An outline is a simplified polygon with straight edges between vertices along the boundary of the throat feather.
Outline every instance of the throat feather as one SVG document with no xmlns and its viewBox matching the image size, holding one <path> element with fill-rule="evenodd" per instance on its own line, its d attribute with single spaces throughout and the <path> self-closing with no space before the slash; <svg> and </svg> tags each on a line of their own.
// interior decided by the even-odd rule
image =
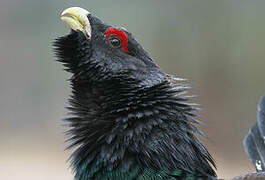
<svg viewBox="0 0 265 180">
<path fill-rule="evenodd" d="M 200 131 L 193 124 L 198 123 L 195 119 L 197 109 L 190 105 L 187 98 L 183 96 L 183 92 L 187 90 L 187 86 L 175 85 L 170 81 L 166 81 L 155 86 L 148 88 L 142 88 L 130 87 L 119 84 L 119 86 L 113 84 L 107 87 L 115 86 L 117 89 L 109 89 L 97 87 L 94 89 L 89 86 L 77 85 L 78 89 L 75 89 L 71 102 L 71 109 L 76 117 L 68 119 L 71 127 L 70 134 L 72 143 L 71 147 L 77 147 L 72 156 L 72 163 L 77 175 L 81 171 L 93 173 L 93 167 L 99 167 L 105 171 L 109 169 L 115 170 L 122 169 L 130 172 L 133 168 L 141 166 L 157 170 L 165 169 L 171 171 L 179 169 L 190 171 L 199 171 L 202 173 L 216 175 L 208 163 L 214 163 L 209 153 L 194 135 Z M 84 93 L 78 92 L 87 92 L 84 98 Z"/>
</svg>

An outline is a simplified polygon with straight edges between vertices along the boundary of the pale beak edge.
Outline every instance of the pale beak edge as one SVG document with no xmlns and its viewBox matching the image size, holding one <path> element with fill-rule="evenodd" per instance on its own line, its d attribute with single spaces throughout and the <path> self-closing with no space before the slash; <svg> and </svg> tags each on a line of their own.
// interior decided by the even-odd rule
<svg viewBox="0 0 265 180">
<path fill-rule="evenodd" d="M 68 27 L 75 31 L 79 31 L 83 32 L 86 36 L 86 37 L 90 39 L 91 37 L 91 26 L 88 18 L 89 17 L 87 16 L 91 14 L 86 10 L 82 8 L 78 7 L 72 7 L 63 11 L 61 15 L 61 20 L 66 23 Z M 63 15 L 69 15 L 72 17 L 66 17 Z"/>
</svg>

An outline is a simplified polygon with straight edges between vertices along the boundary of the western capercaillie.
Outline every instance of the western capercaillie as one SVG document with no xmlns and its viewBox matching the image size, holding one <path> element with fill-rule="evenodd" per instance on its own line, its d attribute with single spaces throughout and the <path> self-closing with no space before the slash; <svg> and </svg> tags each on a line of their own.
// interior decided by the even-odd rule
<svg viewBox="0 0 265 180">
<path fill-rule="evenodd" d="M 250 130 L 243 142 L 245 150 L 248 156 L 252 163 L 255 167 L 257 172 L 253 173 L 249 173 L 244 175 L 233 178 L 232 180 L 264 180 L 265 178 L 265 126 L 265 96 L 263 96 L 260 101 L 258 106 L 257 121 L 253 127 Z"/>
<path fill-rule="evenodd" d="M 249 157 L 249 158 L 255 166 L 257 172 L 261 172 L 265 171 L 265 96 L 261 98 L 261 99 L 258 106 L 257 121 L 254 126 L 253 126 L 244 140 L 244 145 L 246 152 Z"/>
<path fill-rule="evenodd" d="M 70 144 L 69 148 L 76 148 L 70 157 L 76 180 L 101 179 L 117 180 L 134 179 L 166 179 L 195 180 L 216 179 L 215 164 L 212 157 L 196 136 L 204 134 L 195 127 L 199 123 L 196 119 L 198 109 L 190 102 L 190 97 L 185 94 L 189 87 L 179 79 L 165 73 L 158 67 L 150 56 L 125 28 L 109 26 L 82 8 L 75 7 L 64 10 L 61 19 L 71 28 L 71 33 L 55 40 L 54 49 L 59 61 L 63 63 L 67 70 L 73 74 L 70 79 L 72 90 L 69 109 L 73 115 L 66 119 L 70 128 L 68 132 Z"/>
</svg>

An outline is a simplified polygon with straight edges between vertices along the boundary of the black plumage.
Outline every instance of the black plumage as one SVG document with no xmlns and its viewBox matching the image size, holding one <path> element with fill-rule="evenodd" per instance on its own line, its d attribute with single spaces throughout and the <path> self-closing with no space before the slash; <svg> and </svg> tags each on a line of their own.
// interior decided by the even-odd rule
<svg viewBox="0 0 265 180">
<path fill-rule="evenodd" d="M 265 171 L 265 95 L 260 101 L 258 106 L 257 121 L 254 126 L 253 126 L 244 140 L 244 146 L 247 154 L 252 163 L 254 164 L 257 171 L 257 172 L 261 172 Z"/>
<path fill-rule="evenodd" d="M 71 158 L 76 180 L 95 179 L 211 179 L 217 176 L 211 166 L 215 166 L 214 160 L 196 136 L 201 133 L 196 127 L 197 108 L 190 103 L 190 97 L 184 94 L 190 88 L 173 76 L 166 74 L 157 66 L 149 55 L 127 30 L 122 28 L 109 26 L 90 14 L 88 17 L 92 30 L 91 38 L 87 38 L 83 32 L 72 30 L 70 34 L 57 39 L 54 44 L 56 56 L 65 66 L 67 71 L 72 73 L 71 81 L 72 92 L 69 109 L 72 115 L 67 120 L 70 129 L 67 133 L 71 143 L 70 148 L 76 148 Z M 111 29 L 125 33 L 128 38 L 127 52 L 123 44 L 119 47 L 112 44 L 106 36 L 106 32 Z"/>
</svg>

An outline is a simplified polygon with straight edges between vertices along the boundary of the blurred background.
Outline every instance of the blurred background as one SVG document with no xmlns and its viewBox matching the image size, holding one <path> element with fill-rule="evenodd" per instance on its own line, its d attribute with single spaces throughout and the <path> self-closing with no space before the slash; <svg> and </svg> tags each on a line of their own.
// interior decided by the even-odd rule
<svg viewBox="0 0 265 180">
<path fill-rule="evenodd" d="M 66 130 L 61 119 L 67 115 L 65 108 L 70 91 L 69 84 L 66 80 L 71 76 L 62 70 L 62 65 L 56 62 L 52 50 L 52 42 L 57 37 L 70 32 L 60 20 L 60 13 L 66 8 L 73 6 L 82 6 L 109 24 L 125 26 L 152 56 L 165 72 L 188 79 L 193 88 L 191 94 L 200 95 L 195 101 L 202 106 L 201 120 L 208 126 L 201 129 L 209 136 L 209 140 L 203 140 L 216 161 L 218 168 L 217 172 L 220 177 L 227 178 L 254 170 L 243 149 L 242 140 L 256 120 L 257 103 L 260 97 L 265 94 L 265 1 L 257 0 L 248 1 L 244 0 L 163 0 L 77 0 L 0 0 L 0 148 L 0 179 L 11 180 L 45 180 L 49 179 L 58 180 L 70 180 L 74 178 L 67 162 L 70 152 L 63 149 L 66 145 L 63 133 Z"/>
</svg>

